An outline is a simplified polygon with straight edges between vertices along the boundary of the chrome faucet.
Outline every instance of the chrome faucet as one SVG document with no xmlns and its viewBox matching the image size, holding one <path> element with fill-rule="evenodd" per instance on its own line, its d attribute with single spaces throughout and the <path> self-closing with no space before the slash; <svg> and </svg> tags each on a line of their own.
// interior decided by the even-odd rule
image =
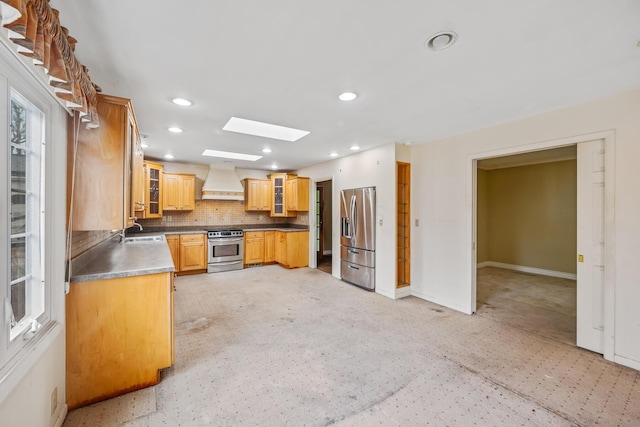
<svg viewBox="0 0 640 427">
<path fill-rule="evenodd" d="M 140 231 L 144 230 L 143 229 L 142 225 L 138 223 L 134 222 L 133 225 L 134 226 L 138 226 Z"/>
</svg>

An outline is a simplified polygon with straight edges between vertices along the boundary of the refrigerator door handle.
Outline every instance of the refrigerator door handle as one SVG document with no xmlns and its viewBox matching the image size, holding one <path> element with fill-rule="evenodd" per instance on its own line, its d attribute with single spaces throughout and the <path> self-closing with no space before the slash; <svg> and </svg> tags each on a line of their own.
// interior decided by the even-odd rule
<svg viewBox="0 0 640 427">
<path fill-rule="evenodd" d="M 351 196 L 350 211 L 351 219 L 351 223 L 353 227 L 353 234 L 357 235 L 358 230 L 357 217 L 357 208 L 356 197 L 357 196 L 353 195 Z"/>
<path fill-rule="evenodd" d="M 351 265 L 349 265 L 347 266 L 351 269 L 359 270 L 359 268 Z"/>
<path fill-rule="evenodd" d="M 348 253 L 353 254 L 359 254 L 359 252 L 354 250 L 348 250 Z"/>
</svg>

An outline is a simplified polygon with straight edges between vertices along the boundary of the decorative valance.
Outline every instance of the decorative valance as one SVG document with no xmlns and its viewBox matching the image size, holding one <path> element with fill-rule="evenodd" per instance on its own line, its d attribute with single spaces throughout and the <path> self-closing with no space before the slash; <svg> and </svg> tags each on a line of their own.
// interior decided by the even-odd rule
<svg viewBox="0 0 640 427">
<path fill-rule="evenodd" d="M 8 30 L 8 37 L 17 46 L 17 50 L 20 54 L 32 58 L 34 64 L 42 67 L 49 78 L 49 83 L 57 97 L 61 98 L 69 109 L 79 111 L 82 121 L 87 122 L 87 127 L 94 128 L 99 126 L 99 122 L 96 107 L 97 102 L 96 93 L 101 89 L 90 80 L 87 68 L 78 62 L 74 54 L 75 47 L 77 40 L 68 35 L 68 30 L 60 25 L 57 10 L 50 7 L 48 0 L 0 0 L 0 25 Z"/>
</svg>

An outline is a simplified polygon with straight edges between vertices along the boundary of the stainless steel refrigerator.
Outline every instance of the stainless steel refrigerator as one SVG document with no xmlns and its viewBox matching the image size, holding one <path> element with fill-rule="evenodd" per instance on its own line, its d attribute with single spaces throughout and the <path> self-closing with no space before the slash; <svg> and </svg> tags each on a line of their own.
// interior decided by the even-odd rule
<svg viewBox="0 0 640 427">
<path fill-rule="evenodd" d="M 341 190 L 340 224 L 341 232 L 341 276 L 342 280 L 369 290 L 375 290 L 375 187 Z"/>
</svg>

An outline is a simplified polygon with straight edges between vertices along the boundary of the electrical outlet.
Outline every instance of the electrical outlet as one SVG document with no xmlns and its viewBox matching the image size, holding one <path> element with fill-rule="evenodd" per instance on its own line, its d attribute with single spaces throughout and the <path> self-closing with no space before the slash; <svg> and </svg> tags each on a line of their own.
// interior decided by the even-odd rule
<svg viewBox="0 0 640 427">
<path fill-rule="evenodd" d="M 55 413 L 58 403 L 57 398 L 58 400 L 58 390 L 55 386 L 51 394 L 51 413 L 52 415 Z"/>
</svg>

